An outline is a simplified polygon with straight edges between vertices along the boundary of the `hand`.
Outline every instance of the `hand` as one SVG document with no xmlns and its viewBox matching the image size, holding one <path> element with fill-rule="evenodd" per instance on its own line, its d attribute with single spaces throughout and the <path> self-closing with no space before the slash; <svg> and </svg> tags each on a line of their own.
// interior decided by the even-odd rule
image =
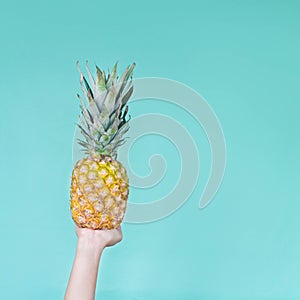
<svg viewBox="0 0 300 300">
<path fill-rule="evenodd" d="M 100 230 L 96 230 L 85 228 L 81 228 L 77 226 L 75 226 L 75 230 L 79 241 L 84 240 L 88 242 L 88 243 L 92 243 L 99 246 L 100 247 L 107 247 L 112 246 L 116 244 L 122 240 L 122 234 L 121 227 L 120 227 L 116 229 L 106 230 L 107 229 Z"/>
<path fill-rule="evenodd" d="M 90 300 L 95 299 L 95 293 L 98 270 L 98 268 L 102 252 L 105 247 L 112 246 L 121 241 L 122 239 L 122 233 L 121 228 L 109 230 L 95 230 L 84 228 L 80 228 L 76 226 L 75 228 L 78 239 L 76 254 L 72 270 L 64 299 L 67 300 L 83 300 L 81 299 Z"/>
</svg>

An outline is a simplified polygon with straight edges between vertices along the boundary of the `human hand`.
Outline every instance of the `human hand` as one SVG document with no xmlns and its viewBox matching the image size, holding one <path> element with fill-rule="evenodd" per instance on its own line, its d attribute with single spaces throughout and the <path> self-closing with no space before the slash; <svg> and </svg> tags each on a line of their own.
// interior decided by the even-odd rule
<svg viewBox="0 0 300 300">
<path fill-rule="evenodd" d="M 98 270 L 101 254 L 105 247 L 112 246 L 121 241 L 122 239 L 122 233 L 121 228 L 109 230 L 94 230 L 86 228 L 80 228 L 75 225 L 75 229 L 78 239 L 76 254 L 71 274 L 65 296 L 65 300 L 71 300 L 94 299 Z"/>
<path fill-rule="evenodd" d="M 116 229 L 106 230 L 107 229 L 100 230 L 96 230 L 85 228 L 81 228 L 76 225 L 75 228 L 76 234 L 80 242 L 83 241 L 89 244 L 94 244 L 92 245 L 98 246 L 103 248 L 115 245 L 116 244 L 122 240 L 122 234 L 121 227 L 120 227 Z"/>
</svg>

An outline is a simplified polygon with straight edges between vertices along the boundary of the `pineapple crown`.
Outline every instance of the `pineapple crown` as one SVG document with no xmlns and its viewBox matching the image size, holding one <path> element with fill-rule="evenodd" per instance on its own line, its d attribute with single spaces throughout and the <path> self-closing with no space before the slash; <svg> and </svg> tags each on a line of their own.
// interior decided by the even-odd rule
<svg viewBox="0 0 300 300">
<path fill-rule="evenodd" d="M 127 103 L 133 92 L 132 75 L 135 63 L 127 67 L 119 79 L 117 73 L 118 61 L 114 66 L 111 73 L 108 68 L 108 74 L 106 75 L 104 70 L 101 70 L 96 64 L 96 81 L 91 73 L 88 64 L 86 60 L 86 67 L 90 83 L 86 79 L 79 66 L 79 61 L 76 65 L 80 74 L 80 83 L 82 91 L 89 105 L 88 106 L 78 93 L 77 95 L 80 101 L 81 115 L 79 116 L 80 124 L 77 124 L 85 140 L 78 139 L 78 143 L 82 146 L 86 154 L 93 155 L 97 154 L 106 155 L 116 158 L 117 154 L 117 148 L 125 142 L 124 134 L 128 131 L 129 127 L 128 122 L 131 118 L 125 119 L 128 112 Z"/>
</svg>

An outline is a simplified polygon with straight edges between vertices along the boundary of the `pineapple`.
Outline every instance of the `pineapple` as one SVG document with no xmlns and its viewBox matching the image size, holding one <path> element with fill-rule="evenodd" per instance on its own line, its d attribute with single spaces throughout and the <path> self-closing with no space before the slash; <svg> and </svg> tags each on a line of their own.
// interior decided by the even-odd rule
<svg viewBox="0 0 300 300">
<path fill-rule="evenodd" d="M 77 95 L 80 101 L 81 114 L 78 126 L 85 140 L 78 140 L 78 143 L 82 146 L 86 156 L 77 162 L 73 168 L 70 196 L 70 207 L 73 220 L 78 226 L 93 229 L 111 229 L 119 227 L 124 215 L 126 208 L 129 190 L 128 176 L 124 167 L 117 159 L 117 150 L 125 141 L 124 134 L 128 131 L 129 127 L 128 122 L 130 118 L 126 119 L 128 111 L 127 103 L 133 92 L 132 75 L 135 63 L 127 67 L 119 79 L 117 73 L 117 67 L 118 63 L 115 64 L 111 73 L 105 74 L 105 71 L 96 66 L 96 81 L 91 73 L 86 61 L 86 67 L 89 79 L 89 83 L 80 69 L 77 61 L 77 67 L 80 74 L 80 82 L 81 88 L 86 100 L 85 102 L 78 93 Z"/>
</svg>

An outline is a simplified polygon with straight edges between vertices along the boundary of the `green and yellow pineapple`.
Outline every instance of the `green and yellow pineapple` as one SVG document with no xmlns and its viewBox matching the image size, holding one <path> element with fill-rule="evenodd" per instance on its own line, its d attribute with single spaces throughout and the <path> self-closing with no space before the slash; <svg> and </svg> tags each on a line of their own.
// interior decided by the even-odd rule
<svg viewBox="0 0 300 300">
<path fill-rule="evenodd" d="M 79 128 L 85 140 L 78 140 L 78 142 L 84 149 L 86 156 L 75 164 L 72 175 L 70 202 L 70 207 L 73 219 L 78 226 L 93 229 L 108 229 L 117 228 L 122 221 L 126 209 L 129 190 L 129 183 L 125 168 L 117 159 L 117 148 L 125 142 L 124 134 L 128 131 L 129 127 L 128 123 L 129 119 L 126 119 L 128 108 L 127 103 L 133 92 L 132 75 L 135 63 L 127 67 L 119 79 L 117 73 L 117 62 L 114 66 L 112 72 L 107 74 L 96 65 L 96 81 L 89 69 L 87 61 L 86 66 L 89 79 L 89 83 L 76 63 L 80 74 L 80 82 L 82 91 L 89 105 L 78 95 L 81 105 L 81 112 Z"/>
</svg>

